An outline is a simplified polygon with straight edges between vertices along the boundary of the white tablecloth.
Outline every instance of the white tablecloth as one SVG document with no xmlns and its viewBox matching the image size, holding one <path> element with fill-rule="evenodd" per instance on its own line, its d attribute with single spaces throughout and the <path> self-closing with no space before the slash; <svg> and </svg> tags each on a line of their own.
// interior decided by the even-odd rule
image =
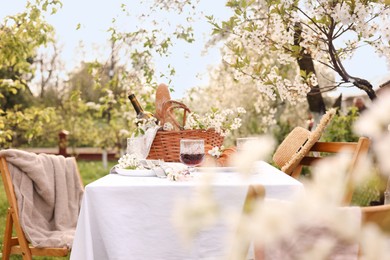
<svg viewBox="0 0 390 260">
<path fill-rule="evenodd" d="M 142 260 L 199 259 L 222 259 L 227 249 L 226 239 L 228 232 L 233 232 L 226 223 L 221 223 L 199 233 L 194 242 L 189 246 L 182 242 L 179 231 L 173 226 L 172 213 L 178 200 L 192 197 L 197 181 L 176 182 L 154 177 L 132 177 L 110 174 L 86 186 L 71 254 L 71 260 L 97 260 L 120 259 L 127 260 L 138 259 Z M 212 185 L 214 195 L 219 204 L 228 209 L 241 211 L 247 190 L 248 184 L 263 184 L 266 190 L 266 198 L 289 200 L 298 192 L 304 190 L 301 183 L 266 163 L 259 162 L 257 172 L 249 180 L 243 180 L 237 173 L 218 173 Z"/>
</svg>

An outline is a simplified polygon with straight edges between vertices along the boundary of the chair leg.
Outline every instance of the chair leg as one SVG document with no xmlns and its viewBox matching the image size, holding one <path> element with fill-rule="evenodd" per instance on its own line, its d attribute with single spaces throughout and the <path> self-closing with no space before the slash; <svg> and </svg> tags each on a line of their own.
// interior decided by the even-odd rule
<svg viewBox="0 0 390 260">
<path fill-rule="evenodd" d="M 21 253 L 23 258 L 23 260 L 32 260 L 32 253 L 29 246 L 29 242 L 28 242 L 20 225 L 16 225 L 15 228 L 18 243 L 21 249 Z M 13 219 L 17 219 L 17 216 L 13 208 L 10 209 L 11 216 Z"/>
<path fill-rule="evenodd" d="M 291 174 L 291 178 L 292 177 L 296 179 L 298 179 L 301 173 L 303 167 L 302 165 L 298 165 L 293 171 Z"/>
<path fill-rule="evenodd" d="M 7 219 L 7 228 L 5 234 L 6 234 L 5 241 L 8 239 L 7 244 L 8 242 L 8 246 L 5 246 L 6 250 L 12 251 L 11 250 L 12 246 L 16 244 L 12 241 L 12 231 L 14 227 L 15 229 L 17 239 L 17 241 L 16 245 L 19 245 L 21 250 L 21 254 L 23 258 L 23 260 L 32 260 L 32 253 L 29 247 L 29 244 L 20 225 L 16 224 L 17 222 L 18 224 L 17 218 L 18 220 L 17 215 L 12 207 L 11 206 L 8 210 Z M 10 253 L 12 252 L 8 252 L 8 256 Z M 11 237 L 10 239 L 8 238 L 7 237 Z M 15 223 L 15 228 L 14 226 Z"/>
<path fill-rule="evenodd" d="M 5 232 L 4 235 L 3 246 L 2 259 L 7 260 L 10 258 L 11 246 L 12 231 L 13 227 L 13 222 L 11 214 L 11 210 L 10 207 L 7 211 L 6 222 Z"/>
</svg>

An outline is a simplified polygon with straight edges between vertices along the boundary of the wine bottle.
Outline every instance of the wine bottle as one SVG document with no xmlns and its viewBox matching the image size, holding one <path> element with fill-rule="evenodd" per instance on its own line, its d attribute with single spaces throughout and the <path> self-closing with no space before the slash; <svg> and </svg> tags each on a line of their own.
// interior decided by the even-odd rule
<svg viewBox="0 0 390 260">
<path fill-rule="evenodd" d="M 155 118 L 153 114 L 151 112 L 145 111 L 144 111 L 134 94 L 129 94 L 128 97 L 132 104 L 136 112 L 136 118 L 139 120 L 147 120 L 151 118 Z"/>
</svg>

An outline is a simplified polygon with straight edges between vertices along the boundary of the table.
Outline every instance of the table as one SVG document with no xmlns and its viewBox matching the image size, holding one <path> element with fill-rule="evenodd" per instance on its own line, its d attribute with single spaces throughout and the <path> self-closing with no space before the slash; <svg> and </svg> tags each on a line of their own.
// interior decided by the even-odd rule
<svg viewBox="0 0 390 260">
<path fill-rule="evenodd" d="M 203 259 L 221 259 L 226 252 L 227 246 L 225 239 L 230 232 L 234 232 L 231 226 L 222 221 L 214 226 L 201 231 L 190 246 L 183 243 L 179 231 L 174 225 L 171 217 L 177 201 L 192 198 L 194 189 L 198 186 L 196 181 L 174 182 L 167 179 L 152 177 L 131 177 L 114 174 L 109 174 L 86 186 L 71 254 L 71 260 L 96 260 L 121 259 L 125 260 L 140 259 L 144 260 Z M 258 162 L 256 169 L 256 174 L 245 180 L 236 173 L 215 173 L 216 178 L 211 187 L 217 202 L 226 210 L 241 211 L 247 189 L 249 184 L 263 184 L 266 191 L 266 198 L 289 200 L 297 193 L 303 190 L 303 185 L 299 182 L 265 162 Z"/>
</svg>

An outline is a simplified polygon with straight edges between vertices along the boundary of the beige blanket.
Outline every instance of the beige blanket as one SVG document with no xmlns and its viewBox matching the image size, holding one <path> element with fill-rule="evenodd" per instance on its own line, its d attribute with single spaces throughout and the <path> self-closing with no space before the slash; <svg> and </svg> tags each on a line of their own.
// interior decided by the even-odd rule
<svg viewBox="0 0 390 260">
<path fill-rule="evenodd" d="M 83 193 L 83 186 L 78 175 L 78 171 L 73 159 L 61 156 L 42 154 L 36 154 L 13 149 L 9 149 L 0 151 L 0 156 L 5 157 L 8 163 L 18 204 L 21 225 L 25 233 L 27 238 L 33 246 L 40 247 L 61 247 L 66 246 L 70 248 L 72 244 Z"/>
</svg>

